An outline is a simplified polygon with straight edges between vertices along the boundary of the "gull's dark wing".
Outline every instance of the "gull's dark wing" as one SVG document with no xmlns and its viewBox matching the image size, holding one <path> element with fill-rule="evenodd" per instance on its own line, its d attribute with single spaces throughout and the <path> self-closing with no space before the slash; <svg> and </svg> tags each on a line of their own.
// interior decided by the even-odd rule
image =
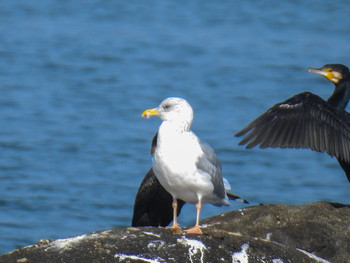
<svg viewBox="0 0 350 263">
<path fill-rule="evenodd" d="M 145 176 L 139 187 L 135 200 L 134 207 L 132 222 L 132 227 L 145 226 L 167 226 L 171 222 L 173 218 L 172 197 L 162 186 L 159 182 L 154 173 L 152 167 Z M 153 156 L 157 143 L 157 133 L 154 137 L 152 141 L 152 147 L 151 152 Z M 185 203 L 184 201 L 178 200 L 177 216 L 181 211 L 182 207 Z"/>
<path fill-rule="evenodd" d="M 322 152 L 327 152 L 331 157 L 335 156 L 346 173 L 350 182 L 350 131 L 349 114 L 344 111 L 338 111 L 317 95 L 308 92 L 304 92 L 294 96 L 281 103 L 276 104 L 263 114 L 256 119 L 235 135 L 236 136 L 246 135 L 239 144 L 243 145 L 247 144 L 246 148 L 251 148 L 258 145 L 262 148 L 270 147 L 291 148 L 309 148 L 315 151 Z"/>
</svg>

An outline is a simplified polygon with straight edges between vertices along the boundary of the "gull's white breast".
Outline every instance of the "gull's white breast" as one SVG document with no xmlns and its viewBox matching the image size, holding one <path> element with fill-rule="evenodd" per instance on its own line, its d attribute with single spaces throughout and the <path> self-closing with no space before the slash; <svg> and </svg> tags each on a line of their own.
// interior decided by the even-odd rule
<svg viewBox="0 0 350 263">
<path fill-rule="evenodd" d="M 198 202 L 198 199 L 212 194 L 214 188 L 209 174 L 199 172 L 196 165 L 199 157 L 203 156 L 203 152 L 201 148 L 197 137 L 191 132 L 179 132 L 169 127 L 162 125 L 159 130 L 157 147 L 153 161 L 153 169 L 158 179 L 164 188 L 173 196 L 190 203 L 194 203 Z"/>
</svg>

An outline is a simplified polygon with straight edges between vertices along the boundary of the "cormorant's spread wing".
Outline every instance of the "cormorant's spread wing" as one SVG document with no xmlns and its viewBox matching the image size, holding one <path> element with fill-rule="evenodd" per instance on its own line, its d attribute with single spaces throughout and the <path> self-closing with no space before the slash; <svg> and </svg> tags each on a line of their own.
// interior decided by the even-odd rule
<svg viewBox="0 0 350 263">
<path fill-rule="evenodd" d="M 350 127 L 348 113 L 336 110 L 320 97 L 309 92 L 305 92 L 294 96 L 281 103 L 276 104 L 266 112 L 260 116 L 235 135 L 240 136 L 247 134 L 239 144 L 242 145 L 247 144 L 246 148 L 251 148 L 260 144 L 260 148 L 272 147 L 289 148 L 309 148 L 315 151 L 322 152 L 326 151 L 331 157 L 336 156 L 344 169 L 345 164 L 350 164 Z M 350 173 L 345 170 L 350 181 Z"/>
<path fill-rule="evenodd" d="M 350 183 L 350 163 L 342 160 L 338 158 L 337 158 L 340 165 L 342 167 L 346 174 L 348 180 Z"/>
</svg>

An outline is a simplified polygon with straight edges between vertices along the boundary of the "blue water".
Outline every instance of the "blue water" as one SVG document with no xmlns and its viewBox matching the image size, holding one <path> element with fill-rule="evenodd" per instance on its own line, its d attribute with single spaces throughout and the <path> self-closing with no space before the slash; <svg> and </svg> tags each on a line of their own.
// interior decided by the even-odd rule
<svg viewBox="0 0 350 263">
<path fill-rule="evenodd" d="M 325 98 L 332 92 L 332 85 L 322 78 L 306 72 L 307 66 L 317 67 L 334 62 L 350 65 L 350 6 L 347 1 L 271 1 L 267 2 L 239 1 L 97 1 L 26 0 L 28 1 L 0 1 L 0 250 L 0 254 L 43 239 L 62 238 L 108 228 L 130 226 L 134 198 L 140 182 L 151 165 L 150 142 L 161 122 L 157 118 L 146 120 L 140 117 L 144 109 L 157 106 L 161 100 L 169 96 L 185 97 L 195 109 L 193 131 L 214 148 L 222 163 L 224 175 L 230 182 L 235 193 L 249 200 L 252 204 L 273 203 L 299 204 L 321 200 L 349 203 L 350 185 L 336 160 L 327 155 L 304 150 L 256 149 L 246 150 L 238 145 L 239 139 L 233 136 L 237 131 L 274 104 L 306 89 Z M 229 207 L 203 206 L 202 218 L 245 206 L 236 202 Z M 180 225 L 187 226 L 195 221 L 194 205 L 186 205 L 179 219 Z"/>
</svg>

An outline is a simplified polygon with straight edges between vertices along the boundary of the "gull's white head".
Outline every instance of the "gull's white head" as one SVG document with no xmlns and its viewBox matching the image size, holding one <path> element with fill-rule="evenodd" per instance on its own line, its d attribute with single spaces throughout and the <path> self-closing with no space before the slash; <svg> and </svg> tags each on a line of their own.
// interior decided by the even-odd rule
<svg viewBox="0 0 350 263">
<path fill-rule="evenodd" d="M 175 97 L 169 97 L 161 102 L 159 106 L 155 108 L 146 110 L 142 113 L 142 117 L 148 118 L 152 116 L 158 116 L 161 120 L 174 123 L 185 130 L 189 130 L 193 120 L 193 112 L 192 108 L 188 102 L 184 99 Z"/>
</svg>

